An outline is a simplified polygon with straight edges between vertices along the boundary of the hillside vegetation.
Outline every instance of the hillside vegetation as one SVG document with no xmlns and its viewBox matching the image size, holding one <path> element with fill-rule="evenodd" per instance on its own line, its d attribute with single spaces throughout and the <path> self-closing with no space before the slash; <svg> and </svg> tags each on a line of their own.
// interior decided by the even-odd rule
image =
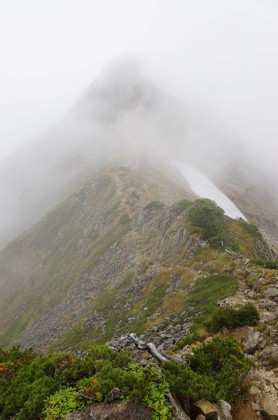
<svg viewBox="0 0 278 420">
<path fill-rule="evenodd" d="M 103 171 L 8 246 L 0 255 L 1 309 L 0 358 L 0 418 L 64 418 L 69 412 L 86 410 L 87 406 L 111 402 L 111 390 L 120 387 L 119 401 L 137 401 L 154 419 L 173 419 L 171 393 L 183 406 L 188 400 L 195 420 L 193 407 L 197 400 L 207 399 L 215 403 L 220 399 L 228 400 L 236 408 L 240 401 L 248 398 L 248 382 L 263 374 L 260 365 L 274 370 L 278 363 L 276 306 L 277 298 L 277 258 L 254 225 L 226 217 L 221 209 L 211 200 L 194 198 L 178 181 L 173 182 L 158 171 L 147 167 L 140 170 L 117 168 Z M 169 360 L 160 367 L 149 356 L 145 345 L 151 341 L 159 350 L 175 356 L 176 360 Z M 260 411 L 265 410 L 263 397 L 258 397 Z M 138 336 L 138 347 L 131 339 L 130 332 Z M 269 386 L 270 394 L 274 401 L 276 392 Z M 273 370 L 273 385 L 277 378 Z"/>
<path fill-rule="evenodd" d="M 14 416 L 18 419 L 38 419 L 43 418 L 49 420 L 65 418 L 69 413 L 81 411 L 87 406 L 105 401 L 110 402 L 115 399 L 136 401 L 150 408 L 153 420 L 158 419 L 165 420 L 174 418 L 169 396 L 170 391 L 180 398 L 189 398 L 192 403 L 202 398 L 206 398 L 212 401 L 222 398 L 231 401 L 245 398 L 247 389 L 241 381 L 250 368 L 250 361 L 245 357 L 236 341 L 231 339 L 216 339 L 196 350 L 188 360 L 188 366 L 175 361 L 165 362 L 162 370 L 156 365 L 146 367 L 132 362 L 129 354 L 125 352 L 118 353 L 105 346 L 90 346 L 84 358 L 63 353 L 38 356 L 30 350 L 22 352 L 14 346 L 8 353 L 0 349 L 0 418 L 6 419 Z"/>
<path fill-rule="evenodd" d="M 270 260 L 273 254 L 257 230 L 245 222 L 228 219 L 216 204 L 206 199 L 193 201 L 189 193 L 172 183 L 160 173 L 152 171 L 148 176 L 142 172 L 119 168 L 102 172 L 79 191 L 58 206 L 35 226 L 9 245 L 0 256 L 1 286 L 0 308 L 2 313 L 0 343 L 3 347 L 18 341 L 22 346 L 44 351 L 50 344 L 52 349 L 86 348 L 92 341 L 104 343 L 113 338 L 114 334 L 124 334 L 132 331 L 140 334 L 160 324 L 170 316 L 180 317 L 192 303 L 192 294 L 197 293 L 199 282 L 204 282 L 201 277 L 212 274 L 221 275 L 218 289 L 216 277 L 209 278 L 202 288 L 203 295 L 211 295 L 215 306 L 218 301 L 236 292 L 236 280 L 232 281 L 231 286 L 223 287 L 225 275 L 231 273 L 235 257 Z M 197 280 L 196 289 L 190 291 Z"/>
</svg>

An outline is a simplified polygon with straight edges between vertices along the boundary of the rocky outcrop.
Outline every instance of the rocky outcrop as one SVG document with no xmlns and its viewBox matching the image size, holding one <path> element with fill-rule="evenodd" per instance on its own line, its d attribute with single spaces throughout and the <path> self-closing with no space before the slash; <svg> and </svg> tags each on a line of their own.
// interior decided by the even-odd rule
<svg viewBox="0 0 278 420">
<path fill-rule="evenodd" d="M 131 401 L 124 403 L 115 403 L 111 404 L 107 403 L 103 403 L 95 404 L 89 407 L 82 412 L 81 413 L 71 414 L 66 417 L 66 420 L 88 420 L 90 419 L 97 420 L 152 420 L 152 413 L 150 409 L 135 402 Z"/>
</svg>

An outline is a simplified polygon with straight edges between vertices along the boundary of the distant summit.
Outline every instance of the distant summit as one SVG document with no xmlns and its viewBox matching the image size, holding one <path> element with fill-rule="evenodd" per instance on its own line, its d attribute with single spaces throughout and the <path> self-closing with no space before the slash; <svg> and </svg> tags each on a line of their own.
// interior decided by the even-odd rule
<svg viewBox="0 0 278 420">
<path fill-rule="evenodd" d="M 217 187 L 230 198 L 250 222 L 254 222 L 261 228 L 271 244 L 277 248 L 278 228 L 278 203 L 269 184 L 251 163 L 241 156 L 239 150 L 227 153 L 221 141 L 217 143 L 209 136 L 203 137 L 202 121 L 191 109 L 181 102 L 153 86 L 146 78 L 141 60 L 134 57 L 124 57 L 107 64 L 96 79 L 86 90 L 61 120 L 43 134 L 17 151 L 13 155 L 2 160 L 0 170 L 0 189 L 1 197 L 0 220 L 0 247 L 5 246 L 11 240 L 38 221 L 55 206 L 79 188 L 98 171 L 108 165 L 126 165 L 130 168 L 136 167 L 138 161 L 146 159 L 160 164 L 166 172 L 171 166 L 170 160 L 179 160 L 188 164 L 192 164 L 212 180 Z"/>
</svg>

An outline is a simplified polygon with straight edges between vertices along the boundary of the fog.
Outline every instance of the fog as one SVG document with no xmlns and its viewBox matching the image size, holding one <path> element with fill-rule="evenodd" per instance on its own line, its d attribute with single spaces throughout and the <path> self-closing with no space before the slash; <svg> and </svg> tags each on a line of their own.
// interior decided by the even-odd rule
<svg viewBox="0 0 278 420">
<path fill-rule="evenodd" d="M 0 39 L 3 62 L 0 75 L 0 124 L 1 136 L 0 153 L 2 157 L 0 171 L 1 207 L 0 220 L 1 246 L 42 216 L 103 164 L 121 156 L 147 155 L 165 161 L 177 159 L 196 165 L 217 180 L 247 171 L 254 184 L 271 185 L 274 197 L 278 189 L 277 157 L 278 153 L 278 43 L 278 4 L 273 0 L 210 0 L 177 0 L 107 1 L 65 0 L 44 2 L 28 0 L 22 2 L 15 0 L 0 4 Z"/>
</svg>

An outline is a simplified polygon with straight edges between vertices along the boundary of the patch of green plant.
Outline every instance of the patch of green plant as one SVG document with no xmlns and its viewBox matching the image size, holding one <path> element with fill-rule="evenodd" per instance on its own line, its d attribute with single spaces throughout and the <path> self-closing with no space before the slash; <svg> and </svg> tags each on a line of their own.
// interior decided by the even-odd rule
<svg viewBox="0 0 278 420">
<path fill-rule="evenodd" d="M 175 214 L 177 216 L 179 215 L 188 208 L 191 204 L 192 203 L 188 200 L 184 199 L 174 204 L 171 208 L 171 209 Z"/>
<path fill-rule="evenodd" d="M 120 399 L 125 400 L 135 400 L 151 408 L 153 412 L 153 419 L 168 420 L 172 419 L 171 411 L 168 402 L 169 387 L 161 373 L 156 367 L 145 368 L 139 365 L 131 363 L 130 355 L 126 352 L 117 353 L 105 345 L 93 345 L 88 350 L 86 355 L 82 358 L 60 353 L 39 356 L 30 351 L 20 352 L 17 346 L 8 351 L 0 350 L 0 418 L 4 419 L 14 417 L 21 420 L 46 418 L 53 420 L 63 418 L 72 411 L 79 411 L 89 404 L 102 401 L 111 401 L 110 395 L 111 389 L 120 388 L 121 392 Z"/>
<path fill-rule="evenodd" d="M 199 312 L 205 312 L 215 308 L 218 301 L 222 300 L 231 295 L 235 294 L 238 288 L 238 280 L 233 276 L 225 274 L 212 274 L 212 275 L 201 277 L 196 281 L 194 288 L 188 295 L 187 304 L 188 306 L 193 307 L 189 314 L 195 314 Z"/>
<path fill-rule="evenodd" d="M 164 207 L 164 203 L 160 201 L 154 200 L 156 201 L 152 201 L 145 206 L 144 209 L 145 210 L 158 210 Z"/>
<path fill-rule="evenodd" d="M 130 218 L 128 214 L 129 213 L 124 213 L 120 218 L 119 223 L 123 225 L 128 224 L 126 223 L 130 223 Z"/>
<path fill-rule="evenodd" d="M 69 413 L 81 411 L 86 404 L 83 398 L 83 401 L 75 388 L 67 387 L 68 388 L 63 388 L 58 391 L 54 394 L 49 396 L 45 401 L 45 406 L 43 412 L 43 418 L 47 420 L 60 419 L 65 418 Z"/>
<path fill-rule="evenodd" d="M 194 354 L 187 359 L 187 364 L 181 364 L 176 361 L 167 361 L 161 366 L 166 379 L 170 386 L 170 390 L 180 398 L 188 398 L 192 401 L 203 399 L 214 401 L 221 399 L 231 402 L 238 400 L 244 400 L 247 396 L 248 387 L 244 385 L 244 380 L 251 367 L 251 361 L 245 356 L 236 340 L 232 338 L 221 339 L 216 337 L 194 350 Z"/>
<path fill-rule="evenodd" d="M 272 269 L 278 269 L 278 261 L 276 260 L 271 261 L 263 260 L 253 260 L 255 261 L 251 261 L 254 263 L 265 268 Z"/>
<path fill-rule="evenodd" d="M 65 354 L 59 354 L 40 357 L 30 352 L 26 354 L 26 352 L 23 353 L 17 352 L 17 358 L 15 358 L 14 350 L 11 355 L 12 361 L 7 362 L 3 367 L 0 379 L 0 415 L 4 418 L 9 418 L 15 416 L 19 419 L 40 418 L 44 405 L 44 400 L 50 395 L 57 391 L 61 385 L 59 378 L 55 378 L 55 374 L 58 368 L 69 363 L 69 356 Z"/>
<path fill-rule="evenodd" d="M 125 368 L 116 368 L 106 360 L 101 364 L 101 368 L 92 377 L 78 381 L 78 388 L 83 395 L 87 395 L 93 401 L 97 402 L 102 401 L 110 402 L 110 391 L 115 387 L 121 389 L 121 399 L 137 401 L 145 405 L 153 410 L 153 414 L 152 419 L 163 420 L 173 419 L 168 401 L 169 387 L 162 375 L 156 367 L 143 367 L 137 364 L 131 363 Z"/>
<path fill-rule="evenodd" d="M 217 332 L 224 328 L 231 329 L 244 326 L 252 326 L 256 325 L 259 321 L 259 314 L 257 310 L 254 305 L 249 303 L 236 308 L 232 307 L 226 308 L 218 308 L 214 313 L 208 327 L 212 332 Z"/>
<path fill-rule="evenodd" d="M 203 339 L 207 334 L 207 328 L 211 320 L 213 315 L 217 309 L 217 302 L 235 294 L 238 288 L 238 280 L 232 276 L 224 274 L 215 274 L 197 279 L 194 289 L 189 293 L 186 302 L 188 308 L 189 306 L 188 314 L 194 316 L 192 330 L 190 334 L 178 341 L 173 350 L 178 350 L 182 348 L 186 345 Z"/>
<path fill-rule="evenodd" d="M 244 225 L 247 232 L 255 237 L 262 237 L 262 236 L 258 228 L 255 224 L 251 224 L 244 221 L 242 221 L 240 222 Z"/>
<path fill-rule="evenodd" d="M 218 248 L 218 247 L 229 246 L 233 244 L 231 237 L 229 236 L 225 225 L 224 212 L 216 203 L 209 199 L 201 199 L 195 200 L 188 210 L 187 217 L 191 224 L 195 227 L 201 229 L 202 237 L 209 242 L 210 246 Z"/>
</svg>

